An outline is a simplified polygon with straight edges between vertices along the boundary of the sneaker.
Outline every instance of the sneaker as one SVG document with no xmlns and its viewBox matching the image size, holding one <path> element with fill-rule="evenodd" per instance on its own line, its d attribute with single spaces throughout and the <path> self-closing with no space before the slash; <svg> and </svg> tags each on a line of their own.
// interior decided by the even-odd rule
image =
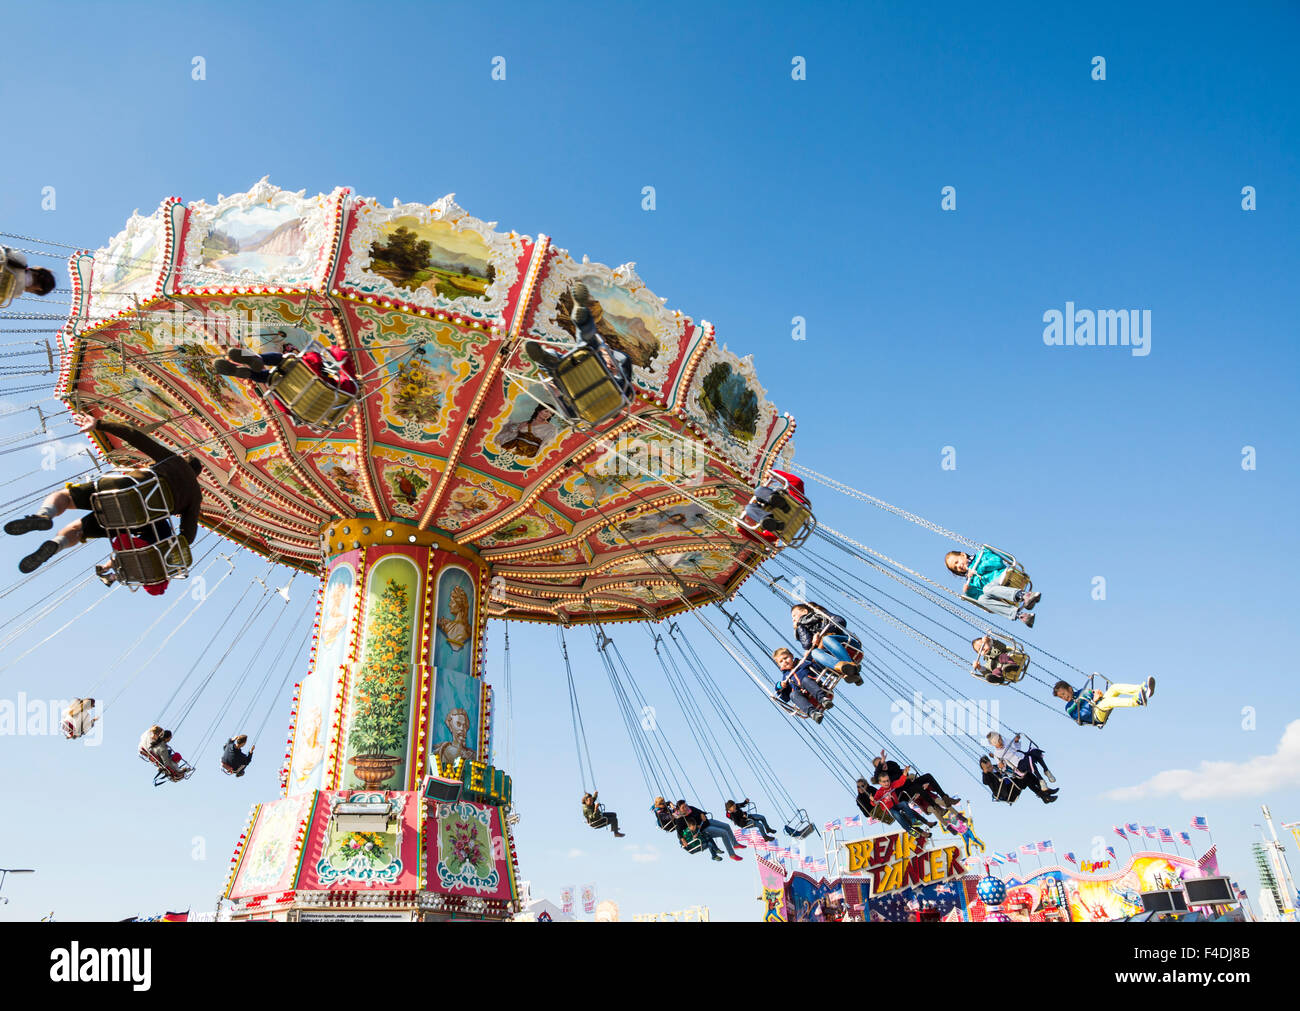
<svg viewBox="0 0 1300 1011">
<path fill-rule="evenodd" d="M 816 723 L 820 724 L 823 720 L 824 714 L 822 711 L 816 711 L 811 714 L 811 719 Z"/>
<path fill-rule="evenodd" d="M 1027 610 L 1032 610 L 1041 598 L 1041 593 L 1035 591 L 1025 595 L 1022 601 L 1022 606 Z"/>
<path fill-rule="evenodd" d="M 4 529 L 6 533 L 13 535 L 20 535 L 32 531 L 52 529 L 53 521 L 50 517 L 35 515 L 31 515 L 12 520 L 5 524 Z"/>
<path fill-rule="evenodd" d="M 717 854 L 713 854 L 710 858 L 714 861 L 719 862 L 723 859 L 721 855 Z"/>
<path fill-rule="evenodd" d="M 946 797 L 945 795 L 944 801 L 948 806 L 953 807 L 961 802 L 961 797 Z"/>
<path fill-rule="evenodd" d="M 1021 619 L 1028 628 L 1032 628 L 1035 622 L 1035 615 L 1031 613 L 1028 613 L 1018 616 L 1020 621 Z"/>
<path fill-rule="evenodd" d="M 261 371 L 265 366 L 260 355 L 241 348 L 232 348 L 228 352 L 225 360 L 237 365 L 245 367 L 252 371 Z"/>
<path fill-rule="evenodd" d="M 1155 689 L 1155 677 L 1149 677 L 1146 683 L 1146 691 L 1145 695 L 1148 700 L 1154 695 Z"/>
<path fill-rule="evenodd" d="M 743 861 L 743 858 L 735 854 L 731 854 L 730 857 L 731 860 L 739 862 Z"/>
<path fill-rule="evenodd" d="M 21 560 L 19 564 L 19 571 L 25 574 L 33 572 L 57 553 L 60 547 L 54 540 L 47 540 L 38 549 Z"/>
<path fill-rule="evenodd" d="M 213 364 L 213 371 L 216 375 L 248 380 L 253 372 L 249 367 L 241 365 L 227 359 L 217 359 Z"/>
<path fill-rule="evenodd" d="M 589 309 L 583 305 L 577 305 L 573 311 L 572 319 L 579 335 L 584 339 L 589 339 L 595 336 L 596 329 L 592 315 Z"/>
<path fill-rule="evenodd" d="M 553 370 L 562 356 L 542 347 L 537 341 L 526 341 L 525 346 L 525 351 L 529 358 L 542 368 L 548 370 Z"/>
<path fill-rule="evenodd" d="M 834 707 L 834 703 L 833 698 L 828 698 L 821 704 L 823 710 L 828 710 Z"/>
<path fill-rule="evenodd" d="M 733 848 L 738 850 L 747 849 L 747 845 L 739 842 L 733 843 Z"/>
<path fill-rule="evenodd" d="M 621 838 L 625 837 L 625 833 L 619 832 L 617 831 L 612 834 L 617 838 Z"/>
</svg>

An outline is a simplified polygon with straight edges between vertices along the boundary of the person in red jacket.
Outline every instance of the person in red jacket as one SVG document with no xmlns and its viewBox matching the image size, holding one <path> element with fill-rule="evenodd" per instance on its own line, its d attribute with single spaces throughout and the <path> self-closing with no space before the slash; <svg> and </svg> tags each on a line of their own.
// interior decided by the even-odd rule
<svg viewBox="0 0 1300 1011">
<path fill-rule="evenodd" d="M 923 824 L 931 824 L 914 809 L 898 794 L 898 790 L 907 783 L 910 766 L 905 766 L 898 777 L 892 781 L 888 772 L 883 770 L 878 773 L 874 781 L 879 785 L 873 797 L 874 802 L 887 810 L 902 827 L 914 836 L 923 837 L 927 836 Z"/>
<path fill-rule="evenodd" d="M 217 374 L 250 380 L 260 385 L 269 385 L 272 370 L 280 366 L 287 354 L 297 353 L 292 344 L 283 344 L 283 351 L 258 354 L 239 348 L 231 349 L 225 358 L 216 360 L 212 368 Z M 324 356 L 315 350 L 298 355 L 300 361 L 328 383 L 349 395 L 355 395 L 358 389 L 354 373 L 350 352 L 341 346 L 331 345 Z"/>
</svg>

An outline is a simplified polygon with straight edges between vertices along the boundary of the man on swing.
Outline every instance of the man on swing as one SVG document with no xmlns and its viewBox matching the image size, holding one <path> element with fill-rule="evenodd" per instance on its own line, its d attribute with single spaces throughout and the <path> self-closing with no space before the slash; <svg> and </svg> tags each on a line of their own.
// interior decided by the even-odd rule
<svg viewBox="0 0 1300 1011">
<path fill-rule="evenodd" d="M 197 534 L 198 520 L 201 512 L 202 490 L 197 479 L 203 466 L 194 455 L 183 457 L 133 427 L 111 421 L 95 420 L 84 431 L 88 433 L 97 432 L 117 438 L 154 460 L 150 467 L 132 469 L 121 475 L 110 475 L 95 481 L 68 484 L 64 490 L 51 493 L 36 513 L 5 523 L 5 533 L 19 535 L 32 531 L 53 529 L 53 518 L 73 507 L 89 511 L 86 515 L 63 528 L 55 539 L 47 541 L 19 562 L 19 570 L 25 574 L 33 572 L 61 550 L 108 534 L 92 512 L 91 496 L 97 491 L 134 487 L 154 476 L 170 491 L 173 511 L 180 519 L 180 534 L 191 544 Z M 130 544 L 118 544 L 120 538 L 114 537 L 114 548 L 138 546 L 134 541 L 151 544 L 171 537 L 171 526 L 167 520 L 161 519 L 149 525 L 129 532 Z M 146 585 L 146 590 L 155 595 L 163 592 L 167 583 Z"/>
</svg>

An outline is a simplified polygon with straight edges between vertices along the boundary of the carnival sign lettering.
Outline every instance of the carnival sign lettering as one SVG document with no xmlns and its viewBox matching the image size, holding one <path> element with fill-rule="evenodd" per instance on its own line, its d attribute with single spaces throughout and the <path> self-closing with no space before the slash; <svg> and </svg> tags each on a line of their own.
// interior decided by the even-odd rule
<svg viewBox="0 0 1300 1011">
<path fill-rule="evenodd" d="M 461 798 L 497 806 L 509 805 L 512 800 L 512 778 L 502 770 L 480 761 L 459 759 L 453 762 L 446 762 L 434 754 L 432 775 L 441 780 L 459 780 L 461 784 Z M 427 783 L 424 795 L 431 799 L 439 799 L 432 783 Z"/>
<path fill-rule="evenodd" d="M 947 881 L 965 874 L 958 846 L 950 846 L 928 851 L 918 850 L 914 839 L 906 833 L 880 836 L 844 844 L 848 852 L 848 873 L 853 874 L 869 873 L 872 883 L 872 895 L 877 896 L 909 887 Z"/>
<path fill-rule="evenodd" d="M 1111 861 L 1082 861 L 1080 864 L 1081 870 L 1085 872 L 1093 872 L 1102 869 L 1110 868 Z"/>
</svg>

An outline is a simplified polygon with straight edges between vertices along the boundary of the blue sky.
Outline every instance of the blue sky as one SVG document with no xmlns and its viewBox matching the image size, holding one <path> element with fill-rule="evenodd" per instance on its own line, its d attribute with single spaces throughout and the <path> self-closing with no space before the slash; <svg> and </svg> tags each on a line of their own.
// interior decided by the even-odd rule
<svg viewBox="0 0 1300 1011">
<path fill-rule="evenodd" d="M 1101 737 L 1016 695 L 999 696 L 1004 717 L 1046 746 L 1063 793 L 1060 804 L 976 805 L 979 831 L 998 850 L 1045 838 L 1079 853 L 1121 820 L 1183 829 L 1194 814 L 1208 815 L 1226 867 L 1256 891 L 1249 850 L 1262 801 L 1283 821 L 1300 820 L 1300 756 L 1197 776 L 1211 795 L 1105 796 L 1167 771 L 1274 756 L 1287 724 L 1300 718 L 1292 677 L 1294 504 L 1297 498 L 1297 81 L 1295 8 L 1091 4 L 1075 12 L 1006 4 L 995 13 L 944 3 L 919 12 L 882 4 L 658 4 L 651 6 L 392 4 L 358 22 L 355 7 L 218 4 L 101 6 L 64 4 L 57 23 L 30 5 L 7 15 L 6 106 L 48 111 L 10 124 L 0 215 L 2 230 L 93 247 L 169 195 L 211 200 L 268 176 L 279 186 L 431 202 L 451 191 L 467 211 L 612 265 L 628 261 L 670 306 L 715 323 L 720 341 L 753 357 L 771 399 L 799 419 L 796 460 L 1025 559 L 1044 597 L 1033 639 L 1082 668 L 1133 681 L 1154 672 L 1161 687 L 1149 711 L 1119 714 Z M 103 746 L 91 751 L 50 737 L 0 736 L 10 802 L 0 820 L 0 866 L 36 866 L 38 875 L 7 882 L 0 918 L 113 918 L 158 908 L 212 908 L 249 805 L 272 796 L 289 697 L 268 698 L 304 661 L 273 671 L 253 720 L 270 713 L 262 760 L 239 782 L 218 775 L 212 757 L 185 787 L 154 791 L 132 747 L 263 563 L 248 558 L 108 712 Z M 611 694 L 581 631 L 572 639 L 601 795 L 631 826 L 626 841 L 584 828 L 561 666 L 550 629 L 518 629 L 515 645 L 516 787 L 522 872 L 544 896 L 591 881 L 629 915 L 705 903 L 719 919 L 757 916 L 753 867 L 687 859 L 655 831 Z M 0 676 L 0 699 L 70 697 L 137 636 L 159 603 L 120 594 Z M 705 653 L 786 784 L 819 821 L 850 812 L 849 799 L 725 656 Z M 821 520 L 938 579 L 945 542 L 926 531 L 813 486 Z M 1042 314 L 1069 301 L 1086 308 L 1152 310 L 1153 352 L 1044 346 Z M 215 712 L 265 638 L 300 640 L 301 581 L 292 605 L 272 605 L 242 636 L 187 723 L 190 739 L 227 732 Z M 618 633 L 667 715 L 664 722 L 707 806 L 721 807 L 640 630 Z M 31 608 L 91 563 L 83 553 L 0 601 L 0 622 Z M 31 450 L 0 457 L 4 499 L 53 481 Z M 979 796 L 971 777 L 928 741 L 913 748 L 952 791 Z M 60 625 L 53 617 L 5 650 L 10 658 Z M 885 699 L 869 688 L 856 698 L 883 722 Z M 0 438 L 32 428 L 27 416 L 0 420 Z M 500 681 L 500 629 L 494 629 L 488 677 Z M 232 706 L 237 714 L 264 673 L 257 668 Z M 69 617 L 97 599 L 90 587 L 69 601 Z M 807 318 L 807 341 L 791 341 L 791 317 Z M 940 210 L 941 187 L 956 187 L 957 210 Z M 1242 186 L 1256 187 L 1258 210 L 1242 210 Z M 807 81 L 791 80 L 792 57 L 807 59 Z M 41 211 L 44 186 L 56 186 L 57 210 Z M 942 447 L 956 448 L 957 470 L 940 469 Z M 656 210 L 641 210 L 642 186 L 656 187 Z M 106 696 L 131 676 L 129 663 L 109 678 Z M 1107 58 L 1107 80 L 1090 79 L 1095 55 Z M 494 56 L 506 57 L 507 80 L 490 79 Z M 1257 470 L 1242 470 L 1242 447 L 1256 447 Z M 1089 596 L 1096 575 L 1107 578 L 1106 601 Z M 192 57 L 206 60 L 206 81 L 191 80 Z"/>
</svg>

